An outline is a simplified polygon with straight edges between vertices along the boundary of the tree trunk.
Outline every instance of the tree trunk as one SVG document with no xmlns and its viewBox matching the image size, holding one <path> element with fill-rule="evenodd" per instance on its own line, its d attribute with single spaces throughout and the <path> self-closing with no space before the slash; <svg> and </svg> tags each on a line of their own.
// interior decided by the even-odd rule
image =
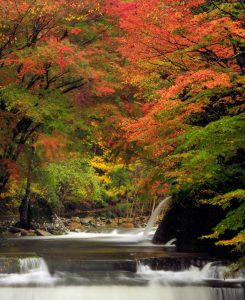
<svg viewBox="0 0 245 300">
<path fill-rule="evenodd" d="M 30 229 L 29 214 L 29 208 L 28 210 L 29 204 L 29 196 L 27 192 L 26 193 L 22 200 L 21 204 L 19 208 L 20 222 L 20 226 L 25 229 Z"/>
<path fill-rule="evenodd" d="M 19 208 L 20 226 L 25 229 L 30 229 L 31 225 L 31 201 L 30 197 L 31 191 L 31 179 L 33 167 L 34 149 L 33 145 L 31 151 L 30 159 L 28 163 L 28 169 L 26 187 L 25 194 L 22 200 L 21 204 Z"/>
<path fill-rule="evenodd" d="M 0 161 L 0 198 L 2 193 L 6 192 L 6 186 L 8 182 L 10 175 L 6 170 L 7 168 L 5 164 Z"/>
</svg>

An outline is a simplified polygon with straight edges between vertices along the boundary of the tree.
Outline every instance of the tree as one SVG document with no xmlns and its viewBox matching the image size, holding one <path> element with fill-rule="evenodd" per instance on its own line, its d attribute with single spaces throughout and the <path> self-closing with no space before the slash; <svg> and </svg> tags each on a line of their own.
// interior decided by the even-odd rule
<svg viewBox="0 0 245 300">
<path fill-rule="evenodd" d="M 138 117 L 122 116 L 117 126 L 124 131 L 122 143 L 126 143 L 133 159 L 142 159 L 151 171 L 151 177 L 145 178 L 145 182 L 157 182 L 156 192 L 165 185 L 178 201 L 184 192 L 191 200 L 215 199 L 214 203 L 233 192 L 237 195 L 237 211 L 234 211 L 234 216 L 242 210 L 243 202 L 238 199 L 240 194 L 234 191 L 245 188 L 239 179 L 242 175 L 244 168 L 242 161 L 242 139 L 240 133 L 244 132 L 243 111 L 245 54 L 244 49 L 244 4 L 240 1 L 225 3 L 221 1 L 183 1 L 153 0 L 151 1 L 108 1 L 106 9 L 120 29 L 122 33 L 118 40 L 119 45 L 118 50 L 128 60 L 121 67 L 122 81 L 137 90 L 131 102 L 142 102 L 142 109 Z M 240 239 L 230 236 L 231 240 L 222 244 L 244 243 L 244 217 L 241 217 L 240 226 L 233 229 Z M 218 237 L 232 229 L 232 222 L 224 221 L 217 226 Z M 227 220 L 233 215 L 229 206 Z M 227 187 L 228 182 L 233 184 Z"/>
<path fill-rule="evenodd" d="M 98 1 L 25 1 L 0 1 L 1 12 L 0 19 L 0 119 L 1 127 L 0 134 L 1 138 L 0 149 L 0 190 L 1 200 L 5 197 L 15 173 L 21 171 L 21 160 L 26 151 L 35 146 L 32 142 L 35 136 L 35 144 L 40 140 L 44 141 L 46 135 L 46 147 L 51 141 L 47 136 L 57 136 L 52 141 L 56 141 L 57 147 L 59 137 L 73 135 L 74 141 L 80 133 L 84 122 L 80 120 L 82 116 L 81 101 L 87 93 L 93 97 L 113 93 L 113 89 L 106 80 L 104 70 L 94 64 L 101 53 L 99 42 L 100 38 L 104 33 L 104 26 Z M 20 209 L 25 216 L 27 207 L 25 203 L 28 197 L 23 197 L 23 202 Z M 27 186 L 31 185 L 29 176 L 27 174 Z M 25 192 L 29 194 L 30 189 L 28 186 Z M 28 223 L 23 221 L 24 226 Z M 94 47 L 90 46 L 94 42 Z"/>
</svg>

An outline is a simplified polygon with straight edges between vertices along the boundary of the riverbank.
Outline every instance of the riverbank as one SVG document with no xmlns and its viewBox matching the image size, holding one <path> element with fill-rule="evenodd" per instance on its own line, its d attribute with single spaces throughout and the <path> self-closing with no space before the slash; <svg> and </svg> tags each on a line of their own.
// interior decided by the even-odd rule
<svg viewBox="0 0 245 300">
<path fill-rule="evenodd" d="M 2 238 L 3 237 L 35 236 L 63 235 L 72 232 L 81 232 L 94 230 L 98 229 L 123 228 L 127 229 L 140 228 L 145 228 L 148 220 L 145 216 L 133 218 L 109 218 L 99 217 L 95 216 L 82 218 L 78 217 L 65 218 L 63 217 L 54 216 L 52 221 L 33 222 L 31 230 L 21 229 L 18 225 L 17 217 L 14 216 L 0 220 L 0 230 Z"/>
</svg>

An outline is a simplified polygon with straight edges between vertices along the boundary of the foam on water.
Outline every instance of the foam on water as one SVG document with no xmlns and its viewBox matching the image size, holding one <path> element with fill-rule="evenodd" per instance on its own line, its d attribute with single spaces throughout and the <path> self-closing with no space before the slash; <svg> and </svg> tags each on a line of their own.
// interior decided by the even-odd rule
<svg viewBox="0 0 245 300">
<path fill-rule="evenodd" d="M 235 289 L 231 288 L 226 288 L 220 289 L 205 287 L 174 287 L 166 286 L 152 285 L 150 286 L 139 287 L 117 286 L 109 286 L 73 287 L 61 287 L 56 289 L 52 288 L 27 288 L 23 289 L 17 288 L 9 289 L 11 288 L 5 288 L 1 289 L 0 300 L 71 300 L 117 300 L 138 300 L 136 299 L 147 300 L 151 299 L 156 300 L 232 300 L 244 300 L 244 291 L 240 288 Z"/>
<path fill-rule="evenodd" d="M 131 242 L 129 243 L 144 241 L 150 241 L 155 232 L 155 228 L 150 231 L 148 236 L 144 236 L 144 229 L 122 230 L 114 229 L 113 231 L 109 232 L 91 232 L 87 231 L 83 232 L 70 232 L 67 236 L 67 238 L 71 238 L 92 239 L 96 239 L 97 241 L 120 242 Z"/>
<path fill-rule="evenodd" d="M 244 288 L 242 288 L 241 280 L 245 278 L 243 273 L 236 278 L 230 279 L 225 279 L 225 274 L 227 267 L 219 265 L 215 263 L 209 263 L 200 269 L 194 266 L 186 270 L 178 272 L 159 270 L 161 271 L 154 271 L 148 265 L 138 264 L 136 273 L 122 274 L 127 280 L 120 284 L 106 279 L 106 273 L 100 274 L 104 278 L 103 285 L 93 284 L 86 278 L 86 274 L 79 275 L 75 273 L 73 276 L 78 284 L 70 286 L 62 279 L 69 275 L 64 272 L 61 277 L 57 274 L 51 275 L 48 267 L 44 259 L 34 257 L 19 259 L 19 273 L 15 274 L 0 274 L 0 300 L 82 300 L 125 300 L 125 296 L 129 300 L 147 300 L 151 299 L 156 300 L 236 300 L 244 300 Z M 208 279 L 212 279 L 221 281 L 234 280 L 238 283 L 231 287 L 221 287 L 217 288 L 203 285 L 204 284 L 196 285 L 197 282 L 203 282 Z M 121 275 L 120 270 L 113 275 Z M 181 288 L 178 283 L 182 283 Z"/>
<path fill-rule="evenodd" d="M 163 285 L 171 283 L 184 283 L 189 285 L 197 282 L 201 283 L 207 280 L 216 280 L 225 282 L 240 283 L 245 283 L 245 274 L 241 272 L 232 278 L 226 278 L 226 274 L 229 270 L 228 267 L 212 262 L 210 262 L 202 268 L 192 266 L 188 269 L 181 271 L 151 270 L 150 266 L 139 263 L 137 265 L 137 269 L 136 274 L 132 273 L 133 277 L 126 277 L 129 275 L 122 274 L 123 277 L 132 279 L 132 281 L 138 282 L 142 279 L 144 283 L 157 283 Z M 0 274 L 0 286 L 19 285 L 28 285 L 32 284 L 37 285 L 49 285 L 60 284 L 67 274 L 64 271 L 62 279 L 58 274 L 51 275 L 48 266 L 43 258 L 30 257 L 30 258 L 19 259 L 19 273 L 9 274 Z M 88 278 L 82 274 L 82 276 L 76 275 L 80 282 L 84 282 L 88 283 Z M 120 272 L 119 270 L 114 273 L 119 276 Z"/>
<path fill-rule="evenodd" d="M 28 237 L 22 237 L 21 240 L 59 240 L 76 239 L 93 241 L 98 242 L 109 242 L 107 243 L 114 242 L 123 244 L 126 243 L 135 243 L 135 244 L 143 242 L 149 242 L 149 245 L 152 245 L 151 241 L 154 234 L 155 234 L 156 228 L 152 229 L 146 237 L 144 234 L 144 229 L 136 229 L 122 229 L 106 230 L 92 231 L 70 232 L 67 235 L 53 236 L 52 235 L 43 237 L 42 236 Z"/>
<path fill-rule="evenodd" d="M 0 285 L 3 286 L 15 285 L 19 285 L 23 286 L 32 284 L 37 285 L 52 285 L 57 280 L 54 276 L 53 278 L 50 273 L 47 265 L 44 259 L 40 258 L 32 257 L 33 258 L 29 258 L 19 259 L 19 273 L 7 274 L 0 274 Z"/>
<path fill-rule="evenodd" d="M 242 272 L 238 273 L 235 277 L 231 278 L 226 278 L 226 275 L 230 269 L 227 267 L 214 262 L 211 262 L 206 264 L 203 268 L 199 268 L 192 265 L 188 270 L 178 271 L 152 270 L 148 265 L 140 264 L 137 265 L 137 274 L 143 278 L 148 280 L 152 282 L 164 283 L 175 282 L 191 283 L 202 282 L 206 280 L 215 280 L 227 282 L 245 282 L 245 276 Z"/>
</svg>

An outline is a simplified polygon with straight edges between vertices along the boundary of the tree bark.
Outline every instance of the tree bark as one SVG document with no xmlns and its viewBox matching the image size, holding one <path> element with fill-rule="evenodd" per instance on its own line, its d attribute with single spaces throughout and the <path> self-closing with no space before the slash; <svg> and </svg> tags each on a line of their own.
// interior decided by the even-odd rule
<svg viewBox="0 0 245 300">
<path fill-rule="evenodd" d="M 31 227 L 31 179 L 33 168 L 34 151 L 35 151 L 34 147 L 32 146 L 31 150 L 31 154 L 30 159 L 28 165 L 28 169 L 26 187 L 25 194 L 22 200 L 21 204 L 19 208 L 20 226 L 25 229 L 30 229 Z"/>
</svg>

